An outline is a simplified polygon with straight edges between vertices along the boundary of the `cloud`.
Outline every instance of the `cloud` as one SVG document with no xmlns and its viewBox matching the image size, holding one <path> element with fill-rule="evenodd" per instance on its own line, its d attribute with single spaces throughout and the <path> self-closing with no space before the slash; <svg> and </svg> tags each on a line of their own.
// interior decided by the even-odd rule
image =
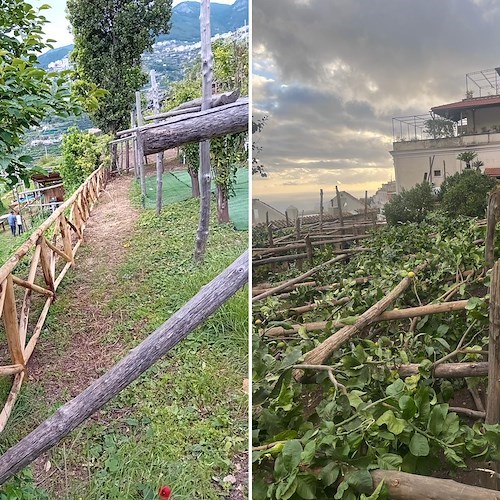
<svg viewBox="0 0 500 500">
<path fill-rule="evenodd" d="M 373 191 L 392 176 L 392 117 L 426 113 L 433 106 L 462 99 L 465 93 L 464 78 L 466 73 L 498 66 L 498 60 L 490 48 L 500 46 L 500 31 L 493 28 L 500 19 L 500 11 L 493 0 L 418 0 L 370 0 L 295 0 L 253 0 L 253 63 L 254 77 L 253 92 L 254 112 L 268 117 L 265 128 L 253 138 L 262 149 L 258 156 L 268 170 L 267 191 L 276 188 L 276 197 L 287 186 L 296 186 L 298 170 L 305 167 L 317 171 L 315 190 L 319 190 L 331 170 L 340 181 L 362 190 L 363 178 Z M 357 181 L 353 182 L 351 172 L 357 172 Z"/>
</svg>

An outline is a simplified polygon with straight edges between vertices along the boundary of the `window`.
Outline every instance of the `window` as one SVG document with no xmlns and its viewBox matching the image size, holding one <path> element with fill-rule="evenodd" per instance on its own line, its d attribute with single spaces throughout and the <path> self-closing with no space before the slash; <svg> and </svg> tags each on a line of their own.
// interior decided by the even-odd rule
<svg viewBox="0 0 500 500">
<path fill-rule="evenodd" d="M 441 170 L 434 170 L 434 177 L 441 177 Z"/>
</svg>

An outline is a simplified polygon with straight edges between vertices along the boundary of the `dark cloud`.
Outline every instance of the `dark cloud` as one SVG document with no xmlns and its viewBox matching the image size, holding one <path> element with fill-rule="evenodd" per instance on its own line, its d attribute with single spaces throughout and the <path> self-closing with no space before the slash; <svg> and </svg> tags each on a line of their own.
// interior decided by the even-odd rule
<svg viewBox="0 0 500 500">
<path fill-rule="evenodd" d="M 304 167 L 315 169 L 335 168 L 345 172 L 352 168 L 368 170 L 375 167 L 381 182 L 388 180 L 393 162 L 388 152 L 392 147 L 392 117 L 426 113 L 433 106 L 464 98 L 466 73 L 500 65 L 495 48 L 500 46 L 500 30 L 496 29 L 500 16 L 499 2 L 487 0 L 253 0 L 254 87 L 253 100 L 256 113 L 267 114 L 269 118 L 263 131 L 255 137 L 263 149 L 259 156 L 271 173 L 286 169 L 292 172 Z"/>
</svg>

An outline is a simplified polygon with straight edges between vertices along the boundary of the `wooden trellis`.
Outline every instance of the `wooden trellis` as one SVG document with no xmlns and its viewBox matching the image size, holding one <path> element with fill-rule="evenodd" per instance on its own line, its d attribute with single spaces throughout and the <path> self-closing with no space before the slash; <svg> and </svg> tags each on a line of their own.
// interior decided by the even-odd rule
<svg viewBox="0 0 500 500">
<path fill-rule="evenodd" d="M 4 429 L 26 374 L 26 366 L 33 352 L 44 325 L 49 309 L 56 297 L 56 291 L 68 270 L 74 263 L 74 258 L 83 240 L 83 233 L 92 208 L 105 184 L 107 172 L 106 167 L 102 166 L 92 173 L 74 194 L 51 215 L 8 260 L 0 269 L 0 316 L 3 320 L 4 336 L 0 341 L 0 350 L 3 360 L 10 358 L 11 364 L 0 366 L 0 376 L 13 376 L 12 387 L 0 415 L 0 432 Z M 2 344 L 5 339 L 8 349 L 2 349 Z M 41 297 L 42 301 L 35 300 L 34 294 Z"/>
</svg>

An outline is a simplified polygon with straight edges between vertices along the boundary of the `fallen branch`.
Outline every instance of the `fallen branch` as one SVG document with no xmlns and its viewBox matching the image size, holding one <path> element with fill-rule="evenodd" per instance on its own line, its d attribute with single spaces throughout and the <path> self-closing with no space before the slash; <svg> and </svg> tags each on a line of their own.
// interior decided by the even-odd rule
<svg viewBox="0 0 500 500">
<path fill-rule="evenodd" d="M 467 408 L 457 407 L 449 407 L 449 412 L 454 412 L 458 414 L 462 414 L 468 417 L 476 419 L 485 419 L 486 413 L 483 411 L 478 411 Z"/>
<path fill-rule="evenodd" d="M 408 288 L 414 278 L 406 276 L 392 291 L 362 314 L 353 325 L 346 326 L 325 340 L 318 346 L 307 353 L 304 359 L 304 363 L 309 364 L 323 364 L 333 352 L 353 336 L 367 326 L 372 323 L 374 319 L 378 317 Z M 415 271 L 417 273 L 426 267 L 428 263 L 424 263 L 417 267 Z M 295 377 L 299 379 L 302 377 L 296 372 Z"/>
<path fill-rule="evenodd" d="M 321 269 L 339 261 L 345 260 L 349 256 L 346 254 L 342 254 L 330 260 L 315 267 L 299 276 L 288 281 L 283 284 L 252 298 L 252 303 L 263 299 L 267 297 L 275 294 L 285 289 L 290 286 L 300 282 L 304 279 L 314 274 Z"/>
<path fill-rule="evenodd" d="M 389 320 L 403 319 L 410 318 L 432 314 L 462 310 L 466 307 L 468 300 L 464 300 L 454 302 L 438 304 L 434 304 L 398 310 L 387 311 L 372 319 L 372 323 Z M 327 324 L 332 322 L 322 321 L 324 322 L 318 322 L 306 323 L 298 325 L 294 325 L 292 329 L 286 329 L 282 327 L 275 327 L 268 330 L 264 333 L 268 336 L 297 333 L 301 327 L 308 331 L 321 330 L 325 328 Z M 343 326 L 346 324 L 341 321 L 333 322 L 332 326 Z M 362 315 L 357 318 L 357 322 L 362 316 Z"/>
<path fill-rule="evenodd" d="M 477 377 L 486 376 L 488 373 L 488 362 L 465 363 L 452 363 L 440 364 L 431 369 L 432 376 L 436 378 L 452 378 Z M 420 364 L 410 364 L 400 365 L 396 367 L 400 377 L 405 377 L 417 374 L 419 373 Z"/>
<path fill-rule="evenodd" d="M 138 377 L 203 322 L 242 287 L 248 281 L 248 252 L 246 252 L 231 265 L 197 293 L 193 298 L 118 363 L 81 393 L 62 407 L 27 436 L 0 457 L 0 485 L 9 478 L 53 446 Z"/>
</svg>

